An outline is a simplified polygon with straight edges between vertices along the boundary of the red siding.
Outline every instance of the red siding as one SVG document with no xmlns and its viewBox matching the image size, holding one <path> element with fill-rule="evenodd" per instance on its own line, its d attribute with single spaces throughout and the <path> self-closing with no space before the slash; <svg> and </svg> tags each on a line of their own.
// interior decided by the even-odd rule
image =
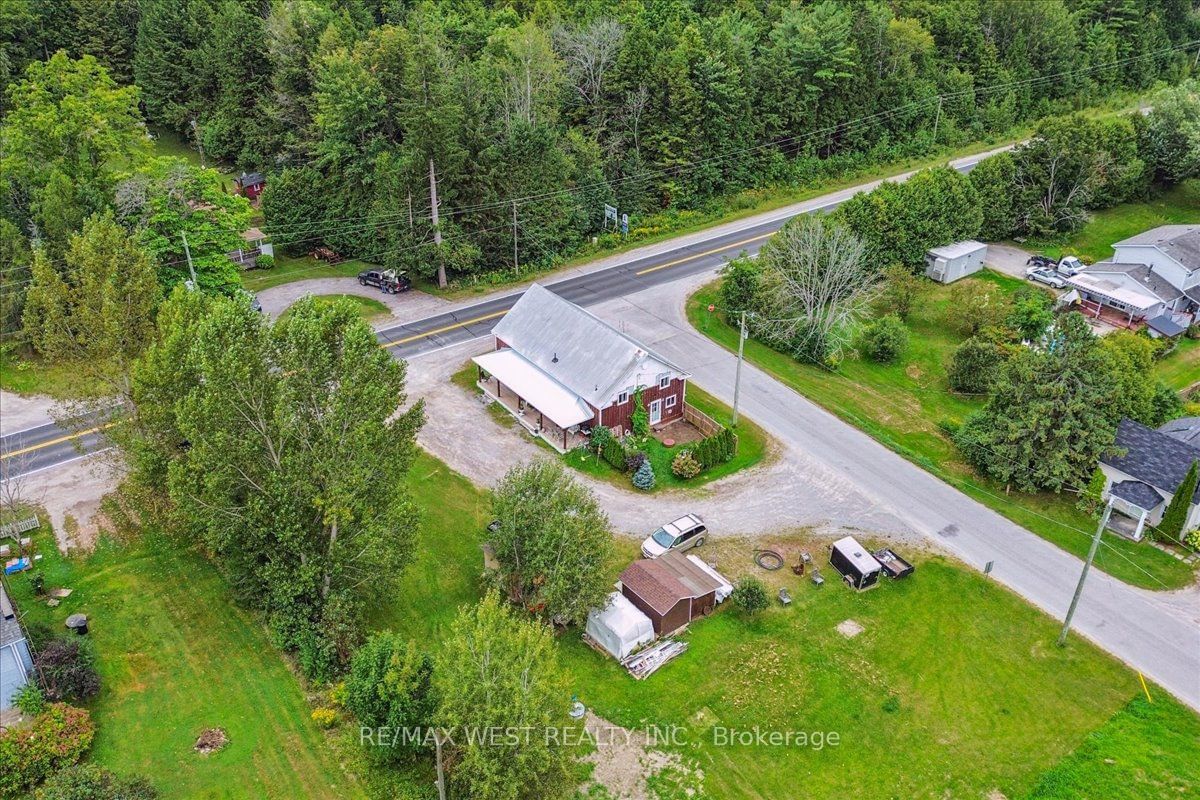
<svg viewBox="0 0 1200 800">
<path fill-rule="evenodd" d="M 657 400 L 664 401 L 660 425 L 682 418 L 686 380 L 675 377 L 667 388 L 661 388 L 656 384 L 643 389 L 643 402 L 648 412 L 651 402 Z M 627 402 L 620 404 L 614 404 L 601 410 L 601 424 L 611 428 L 620 427 L 624 432 L 631 428 L 631 418 L 634 408 L 634 401 L 632 394 Z M 670 408 L 666 408 L 666 397 L 675 397 L 675 405 Z"/>
</svg>

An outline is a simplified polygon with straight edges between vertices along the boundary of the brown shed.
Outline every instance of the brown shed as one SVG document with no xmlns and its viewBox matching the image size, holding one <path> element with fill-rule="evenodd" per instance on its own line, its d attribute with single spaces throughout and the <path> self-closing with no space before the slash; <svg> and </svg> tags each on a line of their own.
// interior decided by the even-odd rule
<svg viewBox="0 0 1200 800">
<path fill-rule="evenodd" d="M 704 570 L 683 553 L 670 552 L 654 559 L 645 559 L 634 562 L 620 576 L 622 594 L 651 619 L 655 633 L 660 636 L 670 634 L 685 626 L 694 618 L 712 613 L 717 601 L 717 593 L 723 586 L 720 580 Z"/>
</svg>

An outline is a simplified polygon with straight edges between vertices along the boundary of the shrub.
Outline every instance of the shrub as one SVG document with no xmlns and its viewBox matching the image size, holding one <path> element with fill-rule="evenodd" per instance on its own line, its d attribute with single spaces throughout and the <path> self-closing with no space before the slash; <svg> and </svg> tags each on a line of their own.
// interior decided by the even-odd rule
<svg viewBox="0 0 1200 800">
<path fill-rule="evenodd" d="M 769 603 L 767 591 L 763 583 L 756 578 L 748 576 L 739 580 L 732 593 L 732 598 L 736 606 L 745 613 L 753 615 L 765 609 Z"/>
<path fill-rule="evenodd" d="M 83 764 L 66 768 L 54 774 L 36 794 L 36 800 L 155 800 L 159 794 L 144 777 L 122 778 L 96 764 Z"/>
<path fill-rule="evenodd" d="M 654 472 L 649 460 L 647 459 L 642 461 L 632 478 L 632 482 L 635 487 L 643 491 L 648 491 L 654 488 L 656 481 Z"/>
<path fill-rule="evenodd" d="M 672 471 L 675 476 L 685 480 L 690 479 L 699 474 L 702 469 L 701 465 L 692 455 L 690 451 L 685 450 L 679 452 L 672 461 Z"/>
<path fill-rule="evenodd" d="M 54 701 L 71 700 L 85 700 L 99 692 L 100 682 L 95 666 L 95 654 L 91 639 L 79 636 L 58 636 L 48 642 L 37 655 L 36 664 L 47 698 Z"/>
<path fill-rule="evenodd" d="M 46 706 L 46 700 L 43 693 L 36 683 L 30 681 L 22 686 L 14 695 L 12 699 L 14 706 L 20 710 L 22 714 L 32 717 L 35 717 L 43 712 Z"/>
<path fill-rule="evenodd" d="M 260 254 L 255 261 L 255 268 L 260 269 L 272 269 L 275 265 L 275 259 L 273 255 L 265 254 Z"/>
<path fill-rule="evenodd" d="M 94 726 L 87 711 L 61 703 L 50 704 L 28 727 L 0 733 L 0 796 L 7 797 L 14 796 L 39 784 L 56 771 L 76 764 L 90 746 L 94 735 Z"/>
<path fill-rule="evenodd" d="M 613 468 L 621 472 L 627 471 L 626 452 L 623 444 L 615 437 L 609 437 L 602 446 L 601 455 Z"/>
<path fill-rule="evenodd" d="M 631 426 L 633 435 L 637 437 L 646 437 L 649 433 L 649 427 L 648 414 L 645 408 L 643 396 L 644 390 L 640 387 L 635 390 L 634 397 L 634 409 L 631 416 Z"/>
<path fill-rule="evenodd" d="M 320 728 L 325 729 L 331 728 L 338 721 L 338 714 L 335 709 L 326 707 L 320 707 L 313 710 L 310 715 L 311 718 Z"/>
<path fill-rule="evenodd" d="M 954 391 L 972 394 L 985 394 L 990 392 L 999 376 L 1004 360 L 1003 353 L 998 345 L 977 337 L 972 337 L 963 341 L 954 351 L 948 370 L 948 378 L 950 386 Z"/>
<path fill-rule="evenodd" d="M 873 360 L 880 363 L 890 363 L 895 361 L 907 345 L 908 331 L 901 318 L 893 313 L 872 320 L 865 326 L 862 335 L 863 346 L 868 356 Z"/>
</svg>

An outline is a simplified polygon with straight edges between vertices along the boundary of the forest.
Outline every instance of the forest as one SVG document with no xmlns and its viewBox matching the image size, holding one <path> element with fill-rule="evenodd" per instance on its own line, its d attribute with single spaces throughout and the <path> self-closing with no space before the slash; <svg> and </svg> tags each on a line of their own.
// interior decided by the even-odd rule
<svg viewBox="0 0 1200 800">
<path fill-rule="evenodd" d="M 452 281 L 551 265 L 597 235 L 617 236 L 605 204 L 627 214 L 633 237 L 677 214 L 712 208 L 740 191 L 771 186 L 804 186 L 857 169 L 981 140 L 1044 117 L 1182 79 L 1194 66 L 1186 44 L 1200 37 L 1200 20 L 1187 0 L 893 0 L 889 2 L 813 2 L 658 0 L 614 4 L 572 0 L 521 2 L 357 0 L 32 0 L 4 3 L 0 16 L 0 78 L 7 86 L 5 118 L 23 101 L 16 85 L 60 50 L 71 60 L 94 56 L 62 80 L 110 88 L 99 103 L 128 134 L 140 124 L 185 136 L 210 159 L 268 175 L 262 203 L 266 231 L 284 251 L 299 255 L 320 247 L 432 278 L 440 272 Z M 94 144 L 81 164 L 54 164 L 55 155 L 31 148 L 23 162 L 10 143 L 3 200 L 5 262 L 13 264 L 36 242 L 59 254 L 83 218 L 121 206 L 123 181 L 139 165 L 137 143 L 112 140 L 103 165 Z M 164 181 L 162 164 L 146 170 L 141 186 Z M 436 231 L 430 197 L 434 179 L 439 202 Z M 217 276 L 200 282 L 225 287 L 237 277 Z M 173 242 L 156 254 L 183 261 Z M 57 91 L 42 85 L 30 98 Z"/>
</svg>

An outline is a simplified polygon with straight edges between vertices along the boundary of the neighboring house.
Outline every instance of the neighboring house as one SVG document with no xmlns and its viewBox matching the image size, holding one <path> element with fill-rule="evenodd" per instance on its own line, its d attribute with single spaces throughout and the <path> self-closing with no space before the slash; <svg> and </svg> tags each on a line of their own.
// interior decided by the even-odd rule
<svg viewBox="0 0 1200 800">
<path fill-rule="evenodd" d="M 1112 527 L 1136 540 L 1141 538 L 1146 525 L 1157 525 L 1171 500 L 1194 461 L 1200 461 L 1200 447 L 1161 429 L 1155 430 L 1129 419 L 1123 419 L 1119 425 L 1112 453 L 1101 458 L 1100 466 L 1107 479 L 1103 497 L 1112 499 L 1114 514 Z M 1200 526 L 1200 486 L 1194 494 L 1184 530 Z"/>
<path fill-rule="evenodd" d="M 274 256 L 273 246 L 261 229 L 253 227 L 243 232 L 242 237 L 246 243 L 246 247 L 227 253 L 228 257 L 232 260 L 242 269 L 251 269 L 256 267 L 258 256 L 263 255 Z"/>
<path fill-rule="evenodd" d="M 0 586 L 0 643 L 0 711 L 12 708 L 13 698 L 17 691 L 33 677 L 33 662 L 29 645 L 12 604 L 3 587 Z"/>
<path fill-rule="evenodd" d="M 495 351 L 473 358 L 479 370 L 479 386 L 517 417 L 520 423 L 558 449 L 567 450 L 581 429 L 606 425 L 619 436 L 630 431 L 636 391 L 643 388 L 643 401 L 651 426 L 660 426 L 683 418 L 686 381 L 690 375 L 665 358 L 576 305 L 534 283 L 494 328 Z"/>
<path fill-rule="evenodd" d="M 634 561 L 619 577 L 621 594 L 650 619 L 655 634 L 661 636 L 668 635 L 687 625 L 693 619 L 711 614 L 717 604 L 729 596 L 732 587 L 725 579 L 697 557 L 677 552 L 670 552 L 657 558 Z"/>
<path fill-rule="evenodd" d="M 1200 225 L 1163 225 L 1116 243 L 1112 259 L 1090 265 L 1065 282 L 1078 291 L 1085 306 L 1099 317 L 1103 308 L 1116 309 L 1130 325 L 1153 321 L 1151 328 L 1156 335 L 1176 335 L 1194 321 L 1200 308 Z"/>
<path fill-rule="evenodd" d="M 253 201 L 257 199 L 265 187 L 265 177 L 260 172 L 250 173 L 243 172 L 240 177 L 234 179 L 234 183 L 239 193 Z"/>
</svg>

